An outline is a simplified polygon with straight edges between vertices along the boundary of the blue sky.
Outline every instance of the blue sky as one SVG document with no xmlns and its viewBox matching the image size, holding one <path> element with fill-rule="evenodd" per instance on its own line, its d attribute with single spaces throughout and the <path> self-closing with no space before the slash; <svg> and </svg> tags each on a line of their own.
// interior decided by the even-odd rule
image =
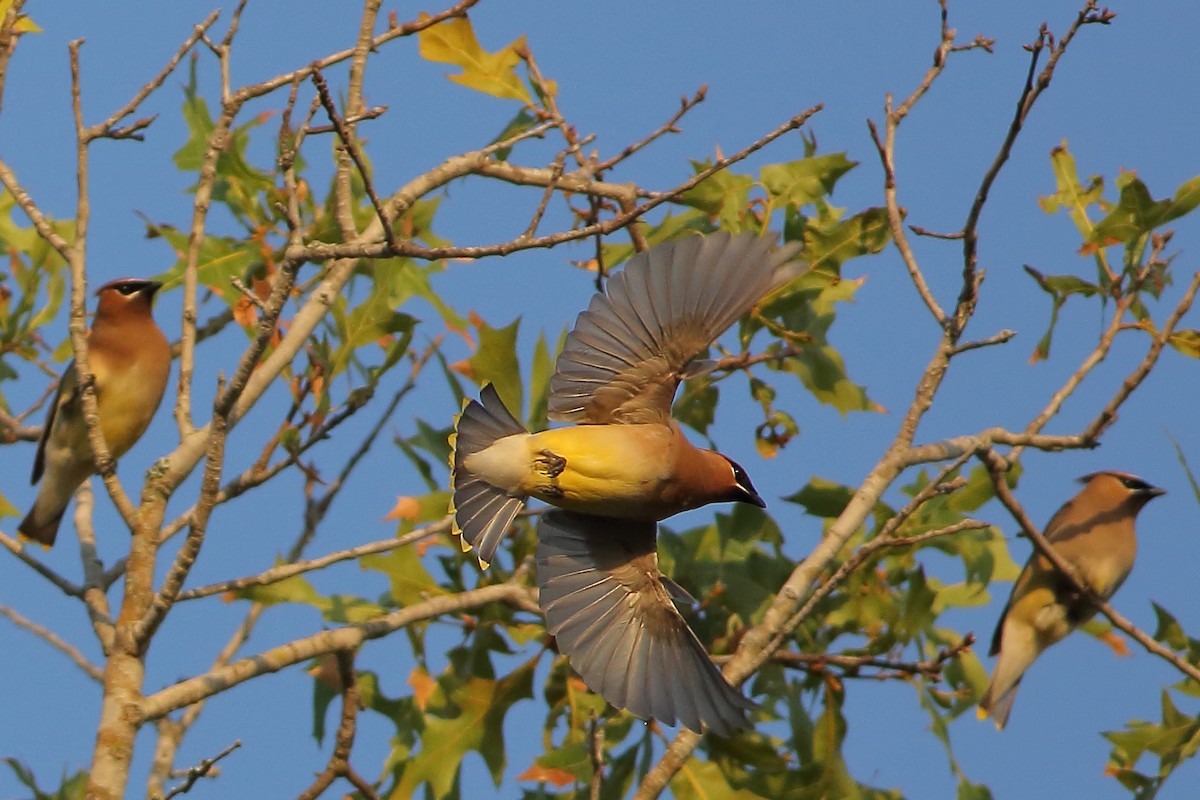
<svg viewBox="0 0 1200 800">
<path fill-rule="evenodd" d="M 632 3 L 484 2 L 471 16 L 483 46 L 495 49 L 524 34 L 544 73 L 558 82 L 563 112 L 606 156 L 655 128 L 674 111 L 680 97 L 706 83 L 709 97 L 672 135 L 628 162 L 612 177 L 664 189 L 691 175 L 689 160 L 735 151 L 810 105 L 826 104 L 809 126 L 823 152 L 844 151 L 862 164 L 840 182 L 833 200 L 852 211 L 882 203 L 882 177 L 864 120 L 881 118 L 884 94 L 907 95 L 929 65 L 939 35 L 936 3 Z M 1180 3 L 1114 3 L 1116 21 L 1083 30 L 1026 127 L 983 218 L 980 258 L 989 276 L 968 339 L 1012 327 L 1015 341 L 958 361 L 918 442 L 999 425 L 1022 427 L 1091 347 L 1104 321 L 1093 305 L 1068 303 L 1048 362 L 1026 363 L 1050 310 L 1021 267 L 1093 277 L 1092 261 L 1078 256 L 1079 236 L 1065 215 L 1046 216 L 1035 201 L 1055 188 L 1048 153 L 1066 139 L 1084 177 L 1135 169 L 1157 198 L 1199 173 L 1194 10 Z M 778 501 L 816 475 L 855 486 L 887 446 L 938 336 L 896 257 L 890 252 L 850 263 L 846 275 L 866 281 L 832 331 L 851 373 L 889 413 L 845 417 L 799 393 L 789 402 L 802 434 L 773 462 L 753 454 L 753 410 L 722 406 L 714 439 L 748 470 L 782 525 L 792 555 L 807 553 L 820 535 L 819 523 Z M 75 195 L 66 42 L 83 36 L 84 110 L 89 123 L 106 116 L 150 77 L 212 7 L 192 2 L 73 3 L 26 8 L 45 32 L 24 38 L 11 66 L 0 124 L 0 151 L 45 211 L 69 217 Z M 990 785 L 996 797 L 1119 798 L 1127 792 L 1102 773 L 1109 746 L 1096 732 L 1121 728 L 1128 718 L 1158 719 L 1160 690 L 1178 679 L 1169 666 L 1140 651 L 1125 659 L 1080 634 L 1049 651 L 1030 672 L 1005 733 L 966 717 L 950 727 L 960 764 L 970 779 Z M 1172 437 L 1200 465 L 1196 363 L 1169 352 L 1095 452 L 1028 454 L 1018 496 L 1039 524 L 1076 490 L 1074 477 L 1106 467 L 1131 471 L 1170 491 L 1142 514 L 1139 563 L 1114 604 L 1141 627 L 1153 629 L 1152 599 L 1196 629 L 1194 592 L 1198 507 L 1172 449 Z M 951 4 L 951 23 L 964 43 L 978 32 L 996 39 L 995 53 L 961 53 L 900 131 L 897 159 L 901 197 L 910 222 L 935 230 L 956 230 L 1002 138 L 1028 66 L 1024 49 L 1043 20 L 1061 33 L 1077 11 L 1070 3 Z M 142 216 L 185 228 L 190 217 L 189 177 L 176 171 L 169 158 L 186 138 L 179 115 L 185 73 L 176 73 L 139 115 L 160 113 L 144 143 L 101 141 L 93 149 L 89 282 L 163 272 L 174 258 L 162 241 L 145 239 Z M 382 187 L 396 186 L 445 159 L 492 140 L 516 108 L 445 81 L 446 66 L 421 61 L 411 40 L 388 44 L 368 68 L 367 103 L 389 105 L 388 113 L 362 129 Z M 310 678 L 292 669 L 245 686 L 212 703 L 181 753 L 180 764 L 194 763 L 240 737 L 245 748 L 224 763 L 222 783 L 193 790 L 193 796 L 295 795 L 325 758 L 310 739 Z M 42 643 L 10 627 L 1 701 L 12 724 L 0 728 L 0 755 L 18 755 L 49 785 L 60 772 L 87 765 L 98 707 L 93 685 Z M 450 267 L 436 284 L 457 310 L 476 310 L 497 326 L 521 315 L 526 358 L 539 330 L 557 334 L 588 301 L 591 279 L 566 264 L 589 251 L 578 246 Z M 954 784 L 912 690 L 900 684 L 850 684 L 846 757 L 856 778 L 918 798 L 951 796 Z M 352 44 L 358 13 L 349 3 L 250 3 L 235 48 L 233 83 L 260 81 Z M 258 571 L 291 542 L 299 511 L 244 501 L 219 510 L 193 584 Z M 358 481 L 335 506 L 315 553 L 387 537 L 392 525 L 382 520 L 397 495 L 416 492 L 416 480 L 393 447 L 382 440 Z M 157 687 L 202 670 L 242 611 L 212 602 L 179 607 L 151 653 L 148 686 Z M 523 229 L 536 195 L 467 184 L 451 187 L 435 229 L 458 244 L 500 241 Z M 0 599 L 76 641 L 93 641 L 82 613 L 10 558 L 0 558 Z M 1143 342 L 1132 336 L 1087 381 L 1050 431 L 1072 433 L 1095 413 L 1134 364 Z M 935 293 L 946 303 L 958 292 L 958 245 L 917 239 L 917 253 Z M 379 671 L 389 695 L 405 693 L 410 662 L 400 637 L 371 646 L 361 665 Z M 177 438 L 165 412 L 121 466 L 126 487 Z M 32 445 L 7 447 L 0 471 L 0 491 L 22 509 L 34 498 L 26 480 Z M 250 651 L 312 631 L 321 621 L 301 608 L 269 613 Z M 260 449 L 271 415 L 260 411 L 235 432 L 228 471 L 243 469 Z M 540 716 L 515 708 L 507 724 L 512 775 L 529 765 L 519 741 L 540 735 Z M 401 410 L 392 428 L 408 434 L 411 416 L 442 421 L 455 411 L 447 396 L 429 391 Z M 1198 224 L 1187 218 L 1175 226 L 1177 284 L 1196 270 Z M 211 392 L 218 370 L 232 371 L 237 339 L 201 353 L 198 396 Z M 380 763 L 388 748 L 386 727 L 364 717 L 355 759 L 363 768 Z M 998 587 L 993 604 L 951 620 L 987 641 L 1007 587 Z M 752 158 L 749 168 L 802 156 L 802 140 L 791 135 Z M 463 783 L 476 798 L 494 793 L 480 759 L 472 757 Z M 1190 798 L 1199 773 L 1188 764 L 1158 797 Z M 162 296 L 157 317 L 172 338 L 178 330 L 179 294 Z M 317 581 L 325 591 L 370 579 L 344 566 Z M 21 409 L 44 388 L 39 379 L 6 389 L 11 406 Z M 71 547 L 61 545 L 45 559 L 70 575 L 79 568 Z M 201 58 L 201 88 L 211 97 L 216 84 L 211 59 Z M 272 136 L 263 135 L 252 152 L 269 166 Z M 21 796 L 11 777 L 0 771 L 0 798 Z M 145 774 L 150 738 L 142 737 L 134 775 Z M 979 516 L 1014 530 L 999 508 L 988 506 Z M 109 500 L 99 497 L 101 527 L 114 519 Z M 281 96 L 258 104 L 250 112 L 280 110 Z M 109 560 L 123 552 L 120 540 L 101 544 Z M 401 20 L 422 9 L 393 4 Z M 66 331 L 62 320 L 45 334 L 54 341 Z M 1017 540 L 1013 556 L 1023 560 L 1029 545 Z M 1200 327 L 1194 310 L 1184 326 Z"/>
</svg>

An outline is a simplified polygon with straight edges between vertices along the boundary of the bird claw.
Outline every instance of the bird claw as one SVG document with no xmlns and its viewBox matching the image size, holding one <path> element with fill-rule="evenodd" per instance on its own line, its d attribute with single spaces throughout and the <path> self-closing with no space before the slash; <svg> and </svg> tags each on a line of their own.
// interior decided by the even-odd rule
<svg viewBox="0 0 1200 800">
<path fill-rule="evenodd" d="M 543 473 L 547 477 L 553 479 L 562 474 L 566 467 L 567 461 L 564 457 L 560 456 L 549 450 L 543 450 L 539 452 L 539 458 L 535 460 L 535 465 L 538 471 Z"/>
</svg>

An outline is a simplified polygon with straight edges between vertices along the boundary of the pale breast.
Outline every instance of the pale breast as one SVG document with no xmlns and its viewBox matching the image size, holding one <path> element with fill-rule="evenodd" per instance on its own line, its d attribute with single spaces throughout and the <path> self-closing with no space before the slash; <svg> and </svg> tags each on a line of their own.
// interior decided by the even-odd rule
<svg viewBox="0 0 1200 800">
<path fill-rule="evenodd" d="M 145 431 L 159 406 L 164 393 L 169 373 L 169 359 L 165 361 L 143 357 L 133 359 L 121 369 L 115 369 L 102 358 L 91 359 L 91 367 L 95 373 L 99 416 L 106 442 L 113 456 L 117 459 L 126 452 Z"/>
</svg>

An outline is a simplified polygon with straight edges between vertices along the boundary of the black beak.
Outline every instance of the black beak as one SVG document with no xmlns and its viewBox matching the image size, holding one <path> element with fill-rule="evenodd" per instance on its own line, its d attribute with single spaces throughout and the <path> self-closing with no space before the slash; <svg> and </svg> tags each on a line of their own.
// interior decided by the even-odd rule
<svg viewBox="0 0 1200 800">
<path fill-rule="evenodd" d="M 761 497 L 753 488 L 739 487 L 742 491 L 742 496 L 738 498 L 739 501 L 754 505 L 760 508 L 766 508 L 766 503 Z"/>
<path fill-rule="evenodd" d="M 735 486 L 728 500 L 747 503 L 762 508 L 766 508 L 766 504 L 754 487 L 749 477 L 741 466 L 726 456 L 722 456 L 732 467 Z"/>
</svg>

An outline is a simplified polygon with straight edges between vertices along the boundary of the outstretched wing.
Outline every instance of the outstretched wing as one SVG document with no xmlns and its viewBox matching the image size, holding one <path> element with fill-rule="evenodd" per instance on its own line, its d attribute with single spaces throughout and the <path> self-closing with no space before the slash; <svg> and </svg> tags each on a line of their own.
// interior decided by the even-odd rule
<svg viewBox="0 0 1200 800">
<path fill-rule="evenodd" d="M 797 255 L 799 244 L 776 248 L 771 240 L 748 234 L 732 235 L 721 233 L 705 236 L 692 236 L 657 246 L 632 258 L 622 271 L 609 278 L 605 292 L 594 296 L 587 310 L 581 313 L 560 354 L 552 380 L 548 409 L 552 420 L 602 424 L 667 422 L 678 383 L 688 376 L 688 367 L 714 340 L 775 286 L 794 275 L 798 269 L 778 269 Z"/>
<path fill-rule="evenodd" d="M 687 594 L 657 570 L 656 522 L 621 520 L 556 510 L 545 513 L 539 521 L 537 558 L 540 599 L 548 631 L 557 638 L 558 647 L 591 689 L 613 704 L 643 718 L 654 718 L 672 726 L 677 722 L 700 733 L 705 727 L 722 736 L 748 726 L 744 713 L 755 706 L 725 680 L 672 601 Z"/>
</svg>

